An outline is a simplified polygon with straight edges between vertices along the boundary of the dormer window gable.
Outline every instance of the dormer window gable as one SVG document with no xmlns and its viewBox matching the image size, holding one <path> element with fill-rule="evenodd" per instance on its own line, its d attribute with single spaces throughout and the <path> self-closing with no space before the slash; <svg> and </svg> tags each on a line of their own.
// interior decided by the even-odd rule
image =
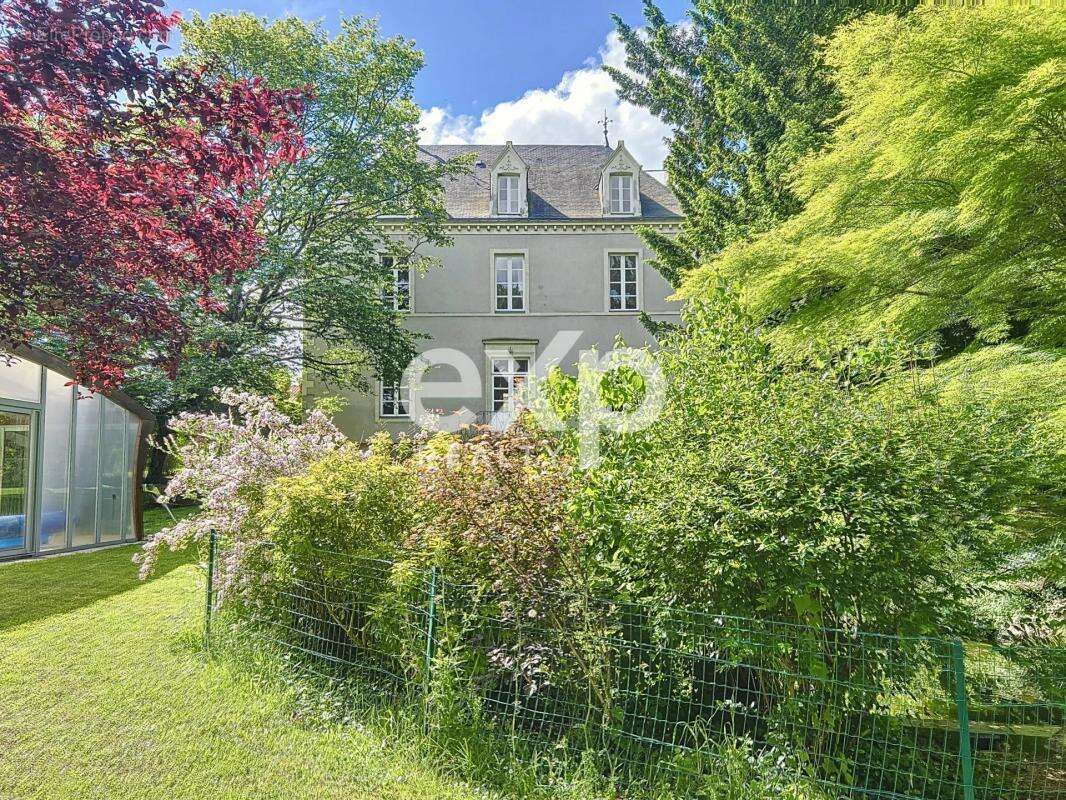
<svg viewBox="0 0 1066 800">
<path fill-rule="evenodd" d="M 601 175 L 600 192 L 603 215 L 607 217 L 632 217 L 641 215 L 639 179 L 640 181 L 641 166 L 625 147 L 624 142 L 620 140 L 617 147 L 604 166 Z"/>
<path fill-rule="evenodd" d="M 491 173 L 491 215 L 495 217 L 528 217 L 528 167 L 517 153 L 512 143 L 508 141 L 502 153 L 493 165 Z"/>
</svg>

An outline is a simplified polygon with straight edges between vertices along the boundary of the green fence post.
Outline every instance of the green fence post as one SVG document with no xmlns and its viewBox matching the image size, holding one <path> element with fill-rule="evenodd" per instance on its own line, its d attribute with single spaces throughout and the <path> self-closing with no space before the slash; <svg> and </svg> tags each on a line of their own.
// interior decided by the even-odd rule
<svg viewBox="0 0 1066 800">
<path fill-rule="evenodd" d="M 209 538 L 209 543 L 206 588 L 205 605 L 205 627 L 204 631 L 205 645 L 209 650 L 211 644 L 210 635 L 213 610 L 213 582 L 215 567 L 217 540 L 216 530 L 212 529 Z"/>
<path fill-rule="evenodd" d="M 431 568 L 428 595 L 425 659 L 425 670 L 423 704 L 424 720 L 424 733 L 428 733 L 429 723 L 429 700 L 431 692 L 431 685 L 432 665 L 436 649 L 436 636 L 435 632 L 436 624 L 436 613 L 438 578 L 438 568 L 435 566 Z"/>
<path fill-rule="evenodd" d="M 975 796 L 974 783 L 974 768 L 971 750 L 969 709 L 965 670 L 964 650 L 961 641 L 956 639 L 951 642 L 952 659 L 954 670 L 956 701 L 959 730 L 959 754 L 963 784 L 964 800 L 974 800 Z"/>
<path fill-rule="evenodd" d="M 436 605 L 437 598 L 438 568 L 434 566 L 431 570 L 428 594 L 427 623 L 427 634 L 425 656 L 425 667 L 426 685 L 428 691 L 435 651 Z"/>
</svg>

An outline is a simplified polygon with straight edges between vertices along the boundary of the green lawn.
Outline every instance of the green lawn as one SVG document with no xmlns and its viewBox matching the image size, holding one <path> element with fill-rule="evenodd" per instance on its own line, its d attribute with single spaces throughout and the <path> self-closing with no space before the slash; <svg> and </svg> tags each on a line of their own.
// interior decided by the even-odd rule
<svg viewBox="0 0 1066 800">
<path fill-rule="evenodd" d="M 364 798 L 376 800 L 474 797 L 474 792 L 443 777 L 414 756 L 354 726 L 304 726 L 293 721 L 289 701 L 281 691 L 256 685 L 234 667 L 206 659 L 198 642 L 202 617 L 202 574 L 188 554 L 166 555 L 155 578 L 142 584 L 130 559 L 136 548 L 124 547 L 0 566 L 0 798 L 102 798 L 132 800 L 139 798 L 270 798 Z"/>
</svg>

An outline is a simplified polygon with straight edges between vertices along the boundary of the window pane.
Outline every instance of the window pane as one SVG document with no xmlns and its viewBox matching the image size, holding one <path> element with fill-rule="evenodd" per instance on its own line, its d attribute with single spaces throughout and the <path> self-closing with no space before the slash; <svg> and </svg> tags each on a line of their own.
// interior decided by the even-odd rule
<svg viewBox="0 0 1066 800">
<path fill-rule="evenodd" d="M 73 529 L 72 546 L 79 546 L 96 543 L 97 484 L 99 455 L 101 395 L 86 396 L 88 391 L 80 387 L 82 397 L 75 401 L 75 425 L 74 480 L 72 490 L 72 515 Z"/>
<path fill-rule="evenodd" d="M 66 377 L 50 370 L 47 374 L 42 453 L 42 490 L 41 494 L 42 512 L 39 538 L 41 551 L 49 551 L 65 548 L 67 524 L 71 421 L 73 397 L 73 388 Z"/>
<path fill-rule="evenodd" d="M 6 356 L 0 353 L 0 398 L 12 399 L 28 402 L 40 402 L 41 366 L 21 358 L 14 358 L 9 365 L 6 360 Z"/>
<path fill-rule="evenodd" d="M 408 410 L 409 388 L 400 383 L 381 383 L 381 397 L 380 412 L 381 416 L 407 416 Z"/>
<path fill-rule="evenodd" d="M 511 175 L 502 175 L 498 177 L 498 209 L 500 213 L 518 213 L 520 209 L 519 192 L 519 176 Z"/>
<path fill-rule="evenodd" d="M 100 446 L 100 470 L 98 499 L 99 507 L 99 542 L 112 542 L 122 540 L 122 524 L 123 482 L 125 451 L 125 411 L 109 400 L 102 398 L 103 414 L 103 428 Z"/>
<path fill-rule="evenodd" d="M 135 539 L 133 507 L 136 493 L 141 492 L 140 476 L 137 472 L 137 451 L 140 432 L 140 421 L 134 414 L 126 414 L 127 431 L 126 440 L 127 445 L 126 472 L 126 483 L 125 516 L 123 526 L 124 537 L 129 541 Z"/>
<path fill-rule="evenodd" d="M 31 418 L 29 413 L 0 412 L 0 551 L 24 550 L 28 544 L 28 516 L 31 511 L 29 491 L 31 458 L 30 440 Z"/>
<path fill-rule="evenodd" d="M 410 306 L 410 274 L 409 269 L 404 268 L 395 270 L 395 282 L 397 299 L 396 302 L 398 310 L 409 310 Z"/>
<path fill-rule="evenodd" d="M 519 256 L 500 255 L 495 257 L 495 281 L 497 302 L 496 311 L 507 311 L 522 310 L 524 306 L 521 298 L 524 292 L 523 259 Z"/>
</svg>

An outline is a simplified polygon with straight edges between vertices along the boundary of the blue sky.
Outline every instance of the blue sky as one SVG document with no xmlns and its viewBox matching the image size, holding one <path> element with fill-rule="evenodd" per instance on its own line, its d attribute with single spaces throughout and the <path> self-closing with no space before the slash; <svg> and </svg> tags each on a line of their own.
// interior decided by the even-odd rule
<svg viewBox="0 0 1066 800">
<path fill-rule="evenodd" d="M 172 0 L 170 7 L 185 14 L 243 10 L 270 17 L 291 13 L 309 19 L 323 19 L 331 28 L 342 15 L 378 16 L 384 34 L 412 37 L 426 55 L 426 66 L 416 82 L 416 99 L 424 110 L 425 140 L 447 142 L 512 140 L 525 143 L 598 141 L 596 121 L 606 107 L 612 120 L 612 140 L 621 137 L 647 167 L 658 167 L 664 151 L 660 141 L 667 131 L 642 110 L 620 104 L 598 67 L 605 61 L 617 64 L 622 57 L 609 15 L 613 11 L 635 25 L 643 21 L 639 0 L 349 0 Z M 680 20 L 688 4 L 682 0 L 661 0 L 660 5 L 669 17 Z"/>
</svg>

